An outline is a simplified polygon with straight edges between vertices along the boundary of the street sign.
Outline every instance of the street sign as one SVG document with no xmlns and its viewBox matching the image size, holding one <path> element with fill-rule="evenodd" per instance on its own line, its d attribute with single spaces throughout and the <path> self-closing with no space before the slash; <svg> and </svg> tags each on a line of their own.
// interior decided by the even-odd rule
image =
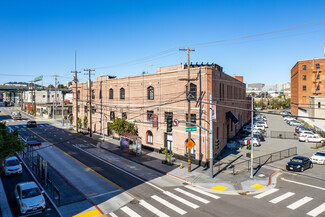
<svg viewBox="0 0 325 217">
<path fill-rule="evenodd" d="M 194 146 L 195 144 L 191 138 L 186 144 L 186 145 L 190 151 Z"/>
<path fill-rule="evenodd" d="M 174 119 L 173 124 L 173 126 L 176 126 L 174 127 L 178 126 L 179 122 L 178 119 Z"/>
<path fill-rule="evenodd" d="M 39 76 L 34 78 L 34 82 L 39 81 L 41 81 L 43 77 L 44 76 Z"/>
<path fill-rule="evenodd" d="M 197 127 L 186 127 L 186 132 L 190 132 L 197 131 Z"/>
</svg>

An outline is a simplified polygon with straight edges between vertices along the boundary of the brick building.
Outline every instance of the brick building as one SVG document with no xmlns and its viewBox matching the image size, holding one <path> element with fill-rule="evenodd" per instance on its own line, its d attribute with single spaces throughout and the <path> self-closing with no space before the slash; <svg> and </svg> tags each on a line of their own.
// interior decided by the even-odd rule
<svg viewBox="0 0 325 217">
<path fill-rule="evenodd" d="M 325 58 L 321 58 L 317 59 L 303 60 L 297 62 L 291 70 L 291 110 L 292 114 L 298 115 L 300 110 L 305 113 L 309 106 L 309 96 L 320 96 L 325 94 L 325 84 L 321 82 L 324 81 L 325 76 L 322 71 L 325 69 Z"/>
<path fill-rule="evenodd" d="M 186 99 L 187 65 L 180 64 L 172 66 L 158 68 L 156 73 L 120 78 L 115 78 L 108 76 L 97 77 L 92 83 L 92 108 L 93 124 L 92 129 L 98 133 L 102 133 L 102 120 L 106 128 L 108 123 L 117 117 L 126 119 L 135 122 L 138 130 L 138 134 L 142 139 L 142 145 L 155 149 L 160 149 L 167 147 L 175 153 L 175 155 L 181 158 L 187 156 L 187 150 L 186 146 L 187 134 L 185 131 L 186 124 L 180 124 L 173 128 L 172 132 L 168 133 L 166 122 L 168 116 L 181 121 L 187 120 L 187 109 L 188 103 Z M 190 85 L 190 90 L 193 100 L 191 103 L 191 121 L 204 127 L 209 129 L 209 118 L 210 112 L 208 103 L 210 94 L 212 94 L 216 112 L 215 118 L 213 122 L 213 142 L 216 138 L 220 141 L 218 149 L 214 148 L 214 153 L 217 154 L 226 146 L 227 139 L 233 137 L 250 118 L 250 112 L 246 111 L 250 108 L 250 102 L 245 95 L 246 91 L 245 84 L 241 81 L 243 77 L 239 77 L 239 80 L 228 75 L 223 72 L 221 67 L 216 64 L 207 65 L 191 65 L 191 79 L 194 79 Z M 209 158 L 209 133 L 203 130 L 198 130 L 191 133 L 191 137 L 195 143 L 194 147 L 191 151 L 192 157 L 194 162 L 202 161 L 206 163 Z M 78 83 L 78 90 L 79 100 L 78 104 L 79 116 L 81 119 L 89 114 L 88 103 L 88 87 L 87 83 Z M 200 94 L 200 88 L 204 94 L 201 105 L 202 113 L 202 117 L 200 122 L 200 107 L 197 103 Z M 158 117 L 158 126 L 153 128 L 153 116 Z M 74 100 L 76 96 L 75 85 L 73 89 Z M 104 121 L 101 114 L 104 109 Z M 242 108 L 244 109 L 236 109 L 232 107 Z M 75 112 L 75 103 L 73 112 Z"/>
</svg>

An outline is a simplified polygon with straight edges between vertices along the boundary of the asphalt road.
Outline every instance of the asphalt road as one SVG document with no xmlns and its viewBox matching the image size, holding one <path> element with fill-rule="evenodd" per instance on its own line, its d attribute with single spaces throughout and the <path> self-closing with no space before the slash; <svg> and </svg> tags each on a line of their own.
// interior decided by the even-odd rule
<svg viewBox="0 0 325 217">
<path fill-rule="evenodd" d="M 257 195 L 230 195 L 218 194 L 209 195 L 197 189 L 188 189 L 188 185 L 180 181 L 167 176 L 158 177 L 154 180 L 150 180 L 146 181 L 131 174 L 122 171 L 82 151 L 97 144 L 92 139 L 65 131 L 51 126 L 48 122 L 40 123 L 39 127 L 31 129 L 21 128 L 19 122 L 8 122 L 9 127 L 18 128 L 21 136 L 26 138 L 31 137 L 42 139 L 42 138 L 51 143 L 89 168 L 95 171 L 109 181 L 114 183 L 129 193 L 135 199 L 111 213 L 105 213 L 114 216 L 203 216 L 240 216 L 247 217 L 290 216 L 294 217 L 307 216 L 324 216 L 322 204 L 325 202 L 324 185 L 324 180 L 303 176 L 303 174 L 289 173 L 285 173 L 281 175 L 284 179 L 279 179 L 276 187 L 277 190 L 263 197 L 254 197 Z M 0 119 L 5 117 L 1 114 Z M 299 200 L 300 206 L 296 205 Z M 76 145 L 82 148 L 75 148 Z"/>
</svg>

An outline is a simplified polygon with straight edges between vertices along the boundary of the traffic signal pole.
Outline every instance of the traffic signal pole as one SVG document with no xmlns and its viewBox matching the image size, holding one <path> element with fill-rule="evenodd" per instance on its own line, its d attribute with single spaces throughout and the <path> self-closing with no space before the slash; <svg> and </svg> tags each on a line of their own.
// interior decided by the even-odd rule
<svg viewBox="0 0 325 217">
<path fill-rule="evenodd" d="M 212 102 L 212 94 L 210 94 L 210 175 L 212 179 L 213 177 L 213 120 L 212 113 L 213 115 Z"/>
<path fill-rule="evenodd" d="M 251 100 L 251 141 L 250 139 L 251 143 L 250 141 L 251 151 L 251 171 L 250 178 L 253 178 L 253 160 L 254 160 L 253 156 L 253 152 L 254 146 L 252 142 L 254 141 L 252 141 L 253 139 L 253 111 L 254 109 L 253 104 L 254 98 L 252 95 Z"/>
</svg>

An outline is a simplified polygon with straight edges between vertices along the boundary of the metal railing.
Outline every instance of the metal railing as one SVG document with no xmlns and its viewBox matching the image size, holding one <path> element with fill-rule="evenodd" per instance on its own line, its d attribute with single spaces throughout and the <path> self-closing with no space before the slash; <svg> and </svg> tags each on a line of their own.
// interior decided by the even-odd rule
<svg viewBox="0 0 325 217">
<path fill-rule="evenodd" d="M 272 138 L 287 139 L 297 139 L 299 138 L 298 134 L 294 132 L 282 131 L 270 131 L 270 133 L 269 137 Z"/>
</svg>

